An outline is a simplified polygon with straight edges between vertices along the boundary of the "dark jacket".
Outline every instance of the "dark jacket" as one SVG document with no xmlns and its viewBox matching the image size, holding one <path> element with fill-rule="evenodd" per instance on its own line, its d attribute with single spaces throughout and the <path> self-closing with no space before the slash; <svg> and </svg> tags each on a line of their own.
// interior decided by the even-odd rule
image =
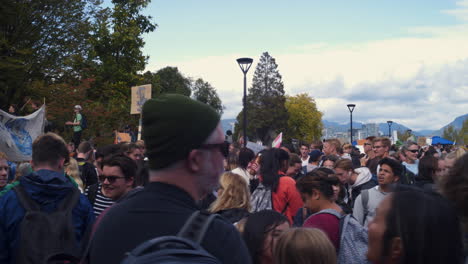
<svg viewBox="0 0 468 264">
<path fill-rule="evenodd" d="M 144 189 L 133 196 L 111 207 L 100 223 L 90 243 L 89 259 L 91 264 L 98 263 L 120 263 L 127 253 L 145 241 L 157 237 L 177 234 L 190 215 L 199 208 L 189 194 L 176 186 L 155 182 L 147 184 Z M 238 232 L 232 224 L 222 219 L 217 219 L 211 224 L 201 246 L 223 263 L 250 263 L 250 257 L 246 247 Z"/>
<path fill-rule="evenodd" d="M 97 183 L 98 182 L 98 178 L 96 168 L 94 165 L 86 161 L 82 158 L 76 158 L 77 162 L 79 166 L 81 180 L 83 181 L 84 188 L 85 188 L 92 185 Z"/>
<path fill-rule="evenodd" d="M 247 210 L 239 208 L 232 208 L 230 209 L 222 210 L 215 213 L 220 215 L 223 217 L 231 223 L 236 223 L 242 219 L 249 216 L 249 212 Z"/>
<path fill-rule="evenodd" d="M 19 183 L 26 191 L 34 201 L 38 203 L 43 211 L 50 212 L 54 211 L 58 204 L 76 187 L 63 173 L 47 170 L 39 170 L 28 175 L 21 177 Z M 20 236 L 19 234 L 20 224 L 26 212 L 21 205 L 14 190 L 9 190 L 0 197 L 0 263 L 15 263 L 16 253 Z M 90 228 L 94 220 L 94 216 L 91 205 L 88 200 L 84 195 L 80 195 L 79 201 L 72 212 L 72 220 L 75 230 L 77 242 L 81 242 L 82 239 L 89 226 Z"/>
</svg>

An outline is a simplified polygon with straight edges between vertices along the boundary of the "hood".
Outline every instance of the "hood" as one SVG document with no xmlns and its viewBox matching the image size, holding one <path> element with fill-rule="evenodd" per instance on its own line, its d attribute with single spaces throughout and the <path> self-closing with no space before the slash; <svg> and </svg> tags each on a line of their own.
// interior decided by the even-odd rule
<svg viewBox="0 0 468 264">
<path fill-rule="evenodd" d="M 352 186 L 351 184 L 351 188 L 353 188 L 363 184 L 371 180 L 372 179 L 372 175 L 370 171 L 367 167 L 363 167 L 355 169 L 355 172 L 358 173 L 358 176 L 355 183 Z"/>
<path fill-rule="evenodd" d="M 44 205 L 50 203 L 54 203 L 63 199 L 74 187 L 73 183 L 65 176 L 63 172 L 59 172 L 48 170 L 38 170 L 40 171 L 33 172 L 27 175 L 20 178 L 20 183 L 26 190 L 31 196 L 31 198 L 41 205 Z"/>
</svg>

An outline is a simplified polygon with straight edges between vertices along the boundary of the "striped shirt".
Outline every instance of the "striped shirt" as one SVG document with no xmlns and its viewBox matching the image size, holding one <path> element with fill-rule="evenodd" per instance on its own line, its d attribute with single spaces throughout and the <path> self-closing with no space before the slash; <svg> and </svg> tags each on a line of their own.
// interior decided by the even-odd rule
<svg viewBox="0 0 468 264">
<path fill-rule="evenodd" d="M 114 204 L 115 202 L 111 199 L 105 196 L 102 192 L 102 187 L 101 183 L 98 183 L 98 186 L 96 196 L 93 206 L 94 213 L 96 217 L 96 218 L 106 209 Z M 90 188 L 93 186 L 88 186 L 85 190 L 84 194 L 88 197 L 88 200 L 90 197 L 90 192 L 89 194 Z"/>
</svg>

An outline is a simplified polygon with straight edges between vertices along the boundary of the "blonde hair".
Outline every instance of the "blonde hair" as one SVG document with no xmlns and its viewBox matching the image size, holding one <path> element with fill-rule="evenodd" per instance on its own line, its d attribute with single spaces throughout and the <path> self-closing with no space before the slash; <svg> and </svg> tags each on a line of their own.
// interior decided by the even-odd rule
<svg viewBox="0 0 468 264">
<path fill-rule="evenodd" d="M 274 259 L 276 260 L 275 264 L 285 264 L 289 263 L 304 264 L 312 263 L 317 264 L 337 264 L 336 250 L 335 248 L 323 231 L 315 228 L 294 228 L 285 232 L 279 237 L 274 250 Z"/>
<path fill-rule="evenodd" d="M 216 212 L 227 209 L 238 208 L 245 209 L 249 212 L 251 208 L 250 201 L 250 193 L 249 188 L 246 181 L 240 175 L 230 172 L 226 172 L 221 175 L 220 180 L 220 188 L 222 189 L 222 193 L 218 197 L 216 201 L 211 205 L 209 211 L 212 212 Z"/>
<path fill-rule="evenodd" d="M 75 158 L 70 158 L 69 162 L 65 167 L 65 171 L 67 175 L 73 178 L 78 185 L 78 189 L 79 188 L 82 193 L 84 188 L 82 178 L 81 180 L 78 163 Z"/>
</svg>

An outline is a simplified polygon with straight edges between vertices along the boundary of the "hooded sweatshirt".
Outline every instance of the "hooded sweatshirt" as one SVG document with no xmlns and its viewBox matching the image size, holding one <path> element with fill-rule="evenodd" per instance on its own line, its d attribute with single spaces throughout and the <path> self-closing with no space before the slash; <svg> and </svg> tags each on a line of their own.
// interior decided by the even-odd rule
<svg viewBox="0 0 468 264">
<path fill-rule="evenodd" d="M 40 206 L 42 211 L 48 212 L 52 212 L 65 197 L 76 187 L 64 173 L 48 170 L 40 170 L 20 178 L 19 183 L 33 200 Z M 15 253 L 18 249 L 20 224 L 25 214 L 25 210 L 21 205 L 15 191 L 10 189 L 0 197 L 0 263 L 15 263 L 16 258 Z M 75 228 L 77 242 L 81 241 L 88 227 L 92 225 L 94 218 L 93 210 L 91 205 L 85 196 L 81 194 L 79 200 L 72 212 L 72 222 Z"/>
<path fill-rule="evenodd" d="M 361 192 L 362 190 L 369 189 L 377 185 L 372 179 L 372 175 L 370 171 L 367 167 L 363 167 L 355 169 L 355 171 L 358 175 L 358 176 L 354 184 L 348 186 L 347 190 L 348 190 L 348 203 L 352 208 L 354 204 L 354 202 Z"/>
</svg>

